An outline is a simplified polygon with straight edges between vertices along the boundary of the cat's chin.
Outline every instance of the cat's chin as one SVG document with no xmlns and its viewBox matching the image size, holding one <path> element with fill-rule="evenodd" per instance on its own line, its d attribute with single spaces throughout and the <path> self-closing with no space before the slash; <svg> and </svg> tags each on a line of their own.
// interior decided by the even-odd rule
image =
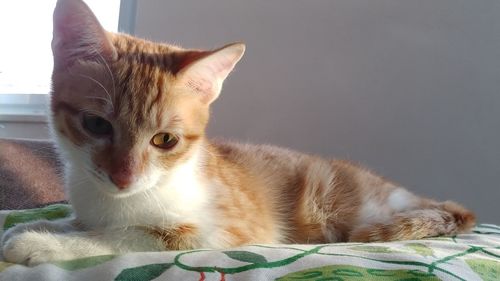
<svg viewBox="0 0 500 281">
<path fill-rule="evenodd" d="M 124 198 L 144 192 L 148 188 L 140 187 L 131 187 L 121 190 L 113 186 L 107 186 L 105 187 L 103 186 L 96 187 L 105 194 L 110 197 L 117 198 Z"/>
</svg>

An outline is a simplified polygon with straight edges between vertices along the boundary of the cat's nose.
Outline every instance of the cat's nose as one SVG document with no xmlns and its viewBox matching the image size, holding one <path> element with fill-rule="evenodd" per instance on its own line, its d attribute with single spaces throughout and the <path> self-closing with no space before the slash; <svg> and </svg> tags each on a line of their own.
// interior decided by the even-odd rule
<svg viewBox="0 0 500 281">
<path fill-rule="evenodd" d="M 125 156 L 115 155 L 112 161 L 111 169 L 108 172 L 109 178 L 115 185 L 119 190 L 123 190 L 127 188 L 137 179 L 136 172 L 139 168 L 138 162 L 131 156 L 125 153 Z"/>
<path fill-rule="evenodd" d="M 123 190 L 127 188 L 132 182 L 133 181 L 133 177 L 130 174 L 126 173 L 114 173 L 109 175 L 110 180 L 116 185 L 118 189 Z"/>
</svg>

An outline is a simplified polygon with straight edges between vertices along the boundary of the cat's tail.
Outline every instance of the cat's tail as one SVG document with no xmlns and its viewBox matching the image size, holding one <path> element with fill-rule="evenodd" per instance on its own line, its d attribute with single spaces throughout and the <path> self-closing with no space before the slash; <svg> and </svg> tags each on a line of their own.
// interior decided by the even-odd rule
<svg viewBox="0 0 500 281">
<path fill-rule="evenodd" d="M 426 208 L 410 210 L 396 213 L 387 221 L 383 222 L 361 225 L 355 228 L 350 232 L 349 241 L 354 242 L 371 242 L 382 241 L 409 240 L 442 235 L 452 235 L 467 232 L 475 225 L 475 218 L 474 214 L 455 202 L 447 201 Z"/>
</svg>

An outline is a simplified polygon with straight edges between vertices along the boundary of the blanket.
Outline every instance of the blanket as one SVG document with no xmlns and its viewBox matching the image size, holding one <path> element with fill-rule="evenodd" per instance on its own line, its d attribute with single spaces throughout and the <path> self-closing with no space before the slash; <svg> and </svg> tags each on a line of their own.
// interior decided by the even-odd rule
<svg viewBox="0 0 500 281">
<path fill-rule="evenodd" d="M 185 251 L 145 252 L 100 256 L 43 264 L 33 267 L 29 267 L 0 261 L 0 280 L 167 280 L 335 280 L 481 280 L 496 281 L 500 280 L 500 226 L 489 224 L 481 224 L 474 228 L 473 233 L 446 237 L 437 237 L 420 240 L 379 243 L 341 243 L 314 245 L 250 245 L 237 248 L 220 250 L 200 249 Z M 18 223 L 41 219 L 55 219 L 65 217 L 71 214 L 71 206 L 60 204 L 37 209 L 9 211 L 0 211 L 0 233 Z"/>
</svg>

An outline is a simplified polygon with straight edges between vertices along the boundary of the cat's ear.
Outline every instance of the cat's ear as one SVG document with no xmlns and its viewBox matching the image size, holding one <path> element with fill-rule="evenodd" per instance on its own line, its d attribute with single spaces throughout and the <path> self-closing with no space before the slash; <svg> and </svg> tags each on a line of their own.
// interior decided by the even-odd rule
<svg viewBox="0 0 500 281">
<path fill-rule="evenodd" d="M 106 32 L 102 27 L 90 8 L 81 0 L 58 0 L 53 15 L 53 35 L 52 46 L 55 67 L 68 66 L 78 60 L 99 60 L 106 59 L 111 60 L 116 57 L 116 52 Z"/>
<path fill-rule="evenodd" d="M 204 103 L 209 104 L 217 98 L 221 90 L 224 81 L 244 54 L 245 46 L 243 43 L 234 43 L 216 50 L 204 53 L 179 71 L 178 76 L 180 79 L 181 83 L 199 95 Z"/>
</svg>

